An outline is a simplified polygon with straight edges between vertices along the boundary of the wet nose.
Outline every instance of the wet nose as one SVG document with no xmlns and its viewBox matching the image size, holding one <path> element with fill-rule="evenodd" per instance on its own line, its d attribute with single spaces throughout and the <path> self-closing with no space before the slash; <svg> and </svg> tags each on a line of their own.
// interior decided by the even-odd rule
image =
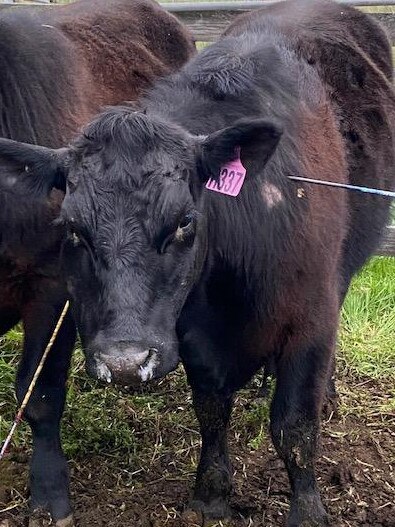
<svg viewBox="0 0 395 527">
<path fill-rule="evenodd" d="M 154 377 L 155 373 L 155 369 L 158 363 L 158 350 L 152 347 L 123 342 L 110 345 L 107 349 L 101 346 L 100 350 L 92 348 L 87 358 L 87 370 L 90 375 L 104 382 L 126 385 L 134 385 L 148 381 Z"/>
</svg>

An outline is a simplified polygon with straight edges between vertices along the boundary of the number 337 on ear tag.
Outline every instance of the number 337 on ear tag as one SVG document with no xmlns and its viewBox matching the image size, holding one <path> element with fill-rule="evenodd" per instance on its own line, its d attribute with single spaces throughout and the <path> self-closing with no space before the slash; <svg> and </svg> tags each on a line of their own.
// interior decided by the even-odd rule
<svg viewBox="0 0 395 527">
<path fill-rule="evenodd" d="M 240 156 L 240 149 L 238 149 L 237 158 L 230 162 L 223 165 L 220 170 L 218 181 L 212 178 L 209 179 L 206 184 L 206 189 L 234 197 L 238 196 L 242 187 L 243 186 L 246 174 L 246 170 L 241 161 Z"/>
</svg>

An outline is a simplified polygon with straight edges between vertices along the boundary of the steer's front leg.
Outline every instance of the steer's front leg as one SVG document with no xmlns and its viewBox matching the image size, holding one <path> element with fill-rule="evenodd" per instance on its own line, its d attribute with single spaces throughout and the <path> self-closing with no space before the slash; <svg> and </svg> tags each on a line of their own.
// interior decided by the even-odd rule
<svg viewBox="0 0 395 527">
<path fill-rule="evenodd" d="M 236 336 L 229 326 L 227 317 L 223 317 L 224 309 L 216 309 L 205 302 L 205 291 L 200 297 L 198 293 L 190 301 L 179 320 L 178 333 L 180 340 L 180 353 L 193 394 L 193 405 L 200 427 L 202 445 L 191 508 L 200 513 L 204 519 L 220 519 L 230 515 L 230 508 L 228 502 L 232 489 L 232 470 L 229 458 L 227 432 L 233 404 L 233 394 L 243 383 L 238 381 L 240 376 L 235 364 L 237 363 L 236 356 L 239 349 L 235 344 Z"/>
<path fill-rule="evenodd" d="M 65 387 L 71 354 L 75 340 L 75 327 L 70 315 L 67 315 L 60 330 L 35 387 L 25 413 L 25 417 L 31 426 L 33 438 L 33 451 L 30 469 L 31 510 L 43 509 L 50 512 L 58 527 L 64 527 L 72 525 L 67 463 L 61 448 L 59 429 L 65 398 Z M 39 361 L 58 319 L 63 306 L 61 302 L 56 305 L 42 301 L 35 301 L 25 305 L 22 313 L 25 332 L 24 350 L 17 377 L 17 394 L 19 401 L 23 399 Z M 32 521 L 31 525 L 38 525 L 37 521 Z"/>
<path fill-rule="evenodd" d="M 202 447 L 200 459 L 197 471 L 196 481 L 193 499 L 191 503 L 192 508 L 202 513 L 205 518 L 219 519 L 229 515 L 228 499 L 232 489 L 232 472 L 228 454 L 227 431 L 233 403 L 232 397 L 219 394 L 210 394 L 194 391 L 193 396 L 194 409 L 199 422 L 202 439 Z"/>
</svg>

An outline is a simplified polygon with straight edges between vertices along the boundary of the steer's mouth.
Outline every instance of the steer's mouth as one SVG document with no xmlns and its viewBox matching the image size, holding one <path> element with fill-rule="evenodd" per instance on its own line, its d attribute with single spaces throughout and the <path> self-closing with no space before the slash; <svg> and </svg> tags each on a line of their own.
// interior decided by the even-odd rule
<svg viewBox="0 0 395 527">
<path fill-rule="evenodd" d="M 145 347 L 145 348 L 127 343 L 123 343 L 116 346 L 112 345 L 107 352 L 88 349 L 86 355 L 86 370 L 88 374 L 99 381 L 126 386 L 135 386 L 148 381 L 165 376 L 168 373 L 176 368 L 179 360 L 177 352 L 171 354 L 172 359 L 165 362 L 161 359 L 162 354 L 156 347 Z"/>
</svg>

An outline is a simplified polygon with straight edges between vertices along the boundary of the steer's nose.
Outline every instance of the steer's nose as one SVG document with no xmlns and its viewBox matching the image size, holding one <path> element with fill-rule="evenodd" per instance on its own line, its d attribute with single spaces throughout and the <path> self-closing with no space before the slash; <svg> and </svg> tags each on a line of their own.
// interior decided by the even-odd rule
<svg viewBox="0 0 395 527">
<path fill-rule="evenodd" d="M 86 367 L 88 374 L 104 382 L 125 385 L 136 385 L 154 378 L 155 370 L 158 363 L 158 352 L 157 348 L 127 342 L 120 342 L 104 347 L 103 344 L 99 347 L 94 345 L 91 346 L 87 354 Z"/>
</svg>

